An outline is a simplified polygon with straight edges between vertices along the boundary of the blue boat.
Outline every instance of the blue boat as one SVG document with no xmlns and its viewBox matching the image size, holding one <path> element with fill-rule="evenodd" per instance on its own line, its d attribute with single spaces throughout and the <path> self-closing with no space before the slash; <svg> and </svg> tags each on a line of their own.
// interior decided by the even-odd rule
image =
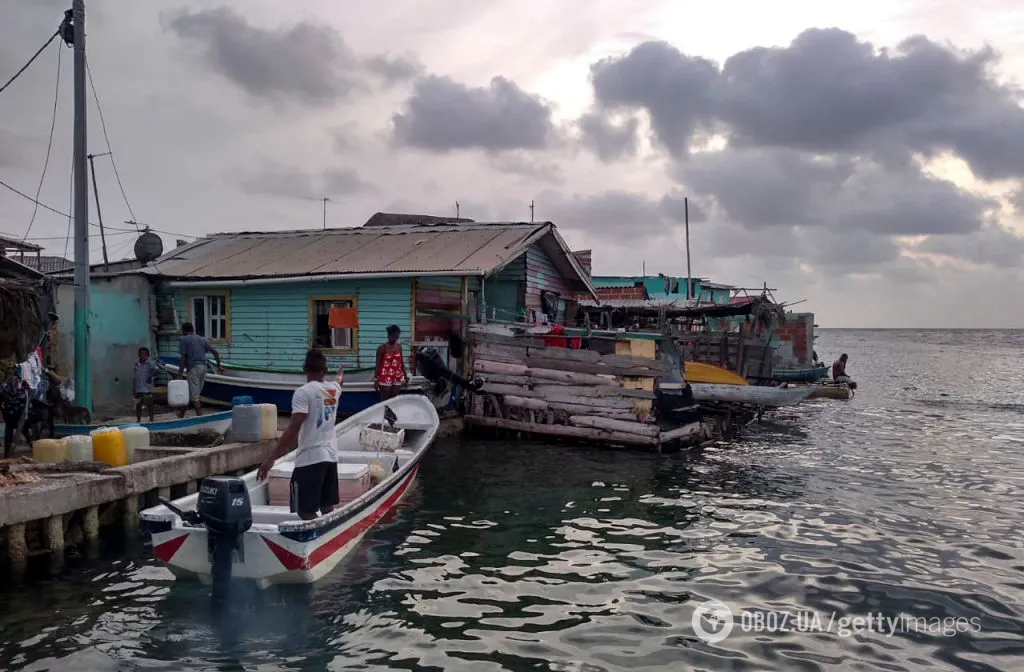
<svg viewBox="0 0 1024 672">
<path fill-rule="evenodd" d="M 230 406 L 235 397 L 248 396 L 257 404 L 265 403 L 274 404 L 281 413 L 290 413 L 292 396 L 295 390 L 306 382 L 305 375 L 300 372 L 276 369 L 247 369 L 226 364 L 224 374 L 212 372 L 207 374 L 202 397 L 204 403 Z M 360 412 L 380 402 L 380 395 L 374 388 L 371 369 L 364 369 L 345 376 L 339 414 L 348 415 Z M 402 394 L 423 394 L 426 380 L 419 376 L 412 376 L 408 387 Z M 162 361 L 163 367 L 172 375 L 177 375 L 180 361 L 176 356 L 163 356 Z"/>
<path fill-rule="evenodd" d="M 121 429 L 138 426 L 146 428 L 151 432 L 156 432 L 173 434 L 209 431 L 224 433 L 230 428 L 232 419 L 232 411 L 224 411 L 215 413 L 149 422 L 103 423 L 86 425 L 54 424 L 54 434 L 58 437 L 65 437 L 75 435 L 87 435 L 98 428 L 115 426 Z"/>
</svg>

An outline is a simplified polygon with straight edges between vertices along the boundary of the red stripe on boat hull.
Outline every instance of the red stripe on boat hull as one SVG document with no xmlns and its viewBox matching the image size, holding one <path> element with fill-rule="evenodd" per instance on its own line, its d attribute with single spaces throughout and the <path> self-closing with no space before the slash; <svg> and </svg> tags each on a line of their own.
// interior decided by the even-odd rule
<svg viewBox="0 0 1024 672">
<path fill-rule="evenodd" d="M 371 513 L 364 518 L 315 549 L 305 559 L 271 540 L 267 536 L 261 535 L 263 540 L 278 559 L 286 570 L 310 570 L 332 555 L 350 542 L 364 533 L 381 519 L 397 502 L 409 488 L 418 471 L 417 465 L 402 484 L 384 501 Z"/>
<path fill-rule="evenodd" d="M 153 548 L 154 555 L 157 559 L 163 562 L 169 563 L 177 552 L 189 537 L 189 533 L 166 541 Z"/>
</svg>

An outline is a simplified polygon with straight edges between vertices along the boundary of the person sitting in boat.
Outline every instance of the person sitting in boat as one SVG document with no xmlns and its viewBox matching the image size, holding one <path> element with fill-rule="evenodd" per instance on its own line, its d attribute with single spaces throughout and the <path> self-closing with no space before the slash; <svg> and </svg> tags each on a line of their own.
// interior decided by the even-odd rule
<svg viewBox="0 0 1024 672">
<path fill-rule="evenodd" d="M 848 359 L 848 355 L 844 353 L 832 364 L 832 378 L 837 383 L 849 382 L 850 379 L 846 372 L 846 366 Z"/>
<path fill-rule="evenodd" d="M 218 372 L 224 374 L 219 352 L 211 346 L 206 338 L 195 334 L 194 326 L 186 321 L 182 326 L 182 336 L 179 343 L 180 363 L 179 378 L 184 377 L 188 380 L 189 394 L 189 404 L 196 412 L 197 417 L 203 414 L 200 397 L 207 373 L 206 355 L 211 352 L 216 360 Z M 179 417 L 184 417 L 188 408 L 179 411 Z"/>
<path fill-rule="evenodd" d="M 381 401 L 385 401 L 397 395 L 403 385 L 407 384 L 409 377 L 407 373 L 402 346 L 398 341 L 400 336 L 400 328 L 396 325 L 392 325 L 387 328 L 387 342 L 379 346 L 377 350 L 374 383 L 375 390 L 379 392 Z"/>
<path fill-rule="evenodd" d="M 290 422 L 282 434 L 274 451 L 259 467 L 257 477 L 261 482 L 266 480 L 276 460 L 293 450 L 297 450 L 290 485 L 290 510 L 306 521 L 331 512 L 340 501 L 338 481 L 335 423 L 343 388 L 338 383 L 325 381 L 328 370 L 327 358 L 320 350 L 312 349 L 307 352 L 303 366 L 307 381 L 292 394 Z"/>
</svg>

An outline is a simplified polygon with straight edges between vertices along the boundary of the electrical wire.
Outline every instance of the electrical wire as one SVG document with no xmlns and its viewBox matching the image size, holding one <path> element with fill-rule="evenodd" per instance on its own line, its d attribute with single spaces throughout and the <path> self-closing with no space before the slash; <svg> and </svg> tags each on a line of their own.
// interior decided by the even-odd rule
<svg viewBox="0 0 1024 672">
<path fill-rule="evenodd" d="M 94 82 L 90 66 L 87 61 L 86 68 L 90 86 L 96 106 L 104 138 L 115 176 L 117 182 L 127 209 L 134 223 L 136 219 L 124 189 L 116 164 L 115 158 L 111 146 L 98 94 Z M 136 230 L 140 231 L 138 224 L 136 224 Z"/>
<path fill-rule="evenodd" d="M 22 68 L 17 71 L 3 86 L 0 86 L 0 94 L 15 81 L 53 41 L 59 34 L 59 28 L 37 51 Z"/>
<path fill-rule="evenodd" d="M 36 201 L 33 210 L 29 225 L 22 239 L 24 243 L 33 227 L 39 208 L 38 201 L 45 178 L 47 170 L 53 143 L 56 119 L 60 94 L 60 82 L 62 49 L 58 48 L 57 51 L 58 55 L 57 64 L 56 81 L 54 98 L 49 136 L 44 163 L 35 196 Z"/>
</svg>

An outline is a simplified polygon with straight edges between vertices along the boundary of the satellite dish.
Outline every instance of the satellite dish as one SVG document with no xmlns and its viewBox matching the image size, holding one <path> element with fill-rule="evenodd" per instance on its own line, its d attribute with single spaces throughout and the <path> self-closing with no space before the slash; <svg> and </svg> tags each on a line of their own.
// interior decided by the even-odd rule
<svg viewBox="0 0 1024 672">
<path fill-rule="evenodd" d="M 140 263 L 145 264 L 158 258 L 163 252 L 163 246 L 162 239 L 157 235 L 146 230 L 135 242 L 134 249 L 135 257 Z"/>
</svg>

